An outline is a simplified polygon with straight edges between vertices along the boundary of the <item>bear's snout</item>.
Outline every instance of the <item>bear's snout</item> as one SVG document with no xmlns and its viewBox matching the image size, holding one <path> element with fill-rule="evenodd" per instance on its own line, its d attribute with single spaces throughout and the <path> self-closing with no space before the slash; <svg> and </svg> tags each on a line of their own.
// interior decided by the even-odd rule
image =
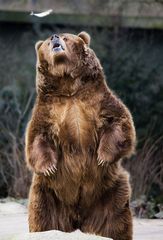
<svg viewBox="0 0 163 240">
<path fill-rule="evenodd" d="M 52 46 L 53 51 L 58 52 L 65 50 L 64 49 L 63 45 L 58 35 L 56 34 L 54 34 L 54 36 L 53 34 L 51 38 Z"/>
</svg>

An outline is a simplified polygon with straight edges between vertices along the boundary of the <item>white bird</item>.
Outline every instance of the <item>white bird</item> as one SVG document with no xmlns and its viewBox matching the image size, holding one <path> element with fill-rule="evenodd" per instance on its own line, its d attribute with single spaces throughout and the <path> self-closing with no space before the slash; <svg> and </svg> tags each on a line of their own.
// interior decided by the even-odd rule
<svg viewBox="0 0 163 240">
<path fill-rule="evenodd" d="M 38 17 L 44 17 L 52 13 L 54 11 L 51 9 L 48 10 L 40 13 L 34 13 L 33 10 L 30 14 L 30 15 Z"/>
</svg>

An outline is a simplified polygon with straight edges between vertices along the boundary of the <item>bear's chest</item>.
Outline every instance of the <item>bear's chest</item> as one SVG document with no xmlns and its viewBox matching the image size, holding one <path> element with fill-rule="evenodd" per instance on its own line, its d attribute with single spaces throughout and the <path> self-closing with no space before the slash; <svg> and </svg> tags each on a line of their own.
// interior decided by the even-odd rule
<svg viewBox="0 0 163 240">
<path fill-rule="evenodd" d="M 97 135 L 97 112 L 93 106 L 90 105 L 92 104 L 87 103 L 87 104 L 79 100 L 75 99 L 69 99 L 71 100 L 62 101 L 64 102 L 55 103 L 51 110 L 50 114 L 52 126 L 52 132 L 57 136 L 62 147 L 66 149 L 66 147 L 69 148 L 86 148 L 91 145 L 96 141 Z"/>
</svg>

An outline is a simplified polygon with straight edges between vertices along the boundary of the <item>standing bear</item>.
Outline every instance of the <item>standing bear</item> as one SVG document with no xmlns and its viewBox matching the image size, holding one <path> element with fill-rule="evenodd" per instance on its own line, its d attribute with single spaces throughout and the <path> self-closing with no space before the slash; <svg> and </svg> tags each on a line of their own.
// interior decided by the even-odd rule
<svg viewBox="0 0 163 240">
<path fill-rule="evenodd" d="M 103 71 L 99 61 L 94 52 L 89 46 L 90 42 L 90 37 L 85 31 L 77 35 L 69 34 L 65 34 L 53 35 L 44 41 L 39 41 L 36 45 L 37 58 L 36 75 L 36 80 L 37 96 L 31 119 L 28 124 L 26 132 L 26 160 L 29 167 L 34 173 L 29 196 L 29 228 L 30 232 L 44 231 L 54 229 L 69 232 L 79 229 L 83 232 L 88 233 L 92 233 L 117 240 L 132 240 L 132 218 L 129 206 L 130 194 L 129 176 L 121 165 L 121 158 L 128 157 L 134 152 L 135 144 L 135 131 L 132 118 L 130 112 L 117 96 L 108 88 Z"/>
</svg>

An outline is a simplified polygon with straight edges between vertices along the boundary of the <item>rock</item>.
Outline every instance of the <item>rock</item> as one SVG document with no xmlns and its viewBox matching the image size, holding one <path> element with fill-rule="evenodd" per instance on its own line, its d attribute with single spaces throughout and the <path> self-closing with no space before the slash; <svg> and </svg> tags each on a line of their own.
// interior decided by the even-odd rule
<svg viewBox="0 0 163 240">
<path fill-rule="evenodd" d="M 53 239 L 58 240 L 112 240 L 112 239 L 99 236 L 90 234 L 85 234 L 78 230 L 74 232 L 70 233 L 66 233 L 59 231 L 54 230 L 54 231 L 41 232 L 35 233 L 20 234 L 10 238 L 4 239 L 5 240 L 55 240 Z"/>
<path fill-rule="evenodd" d="M 155 214 L 155 217 L 159 219 L 163 219 L 163 211 L 158 212 L 160 213 Z"/>
</svg>

